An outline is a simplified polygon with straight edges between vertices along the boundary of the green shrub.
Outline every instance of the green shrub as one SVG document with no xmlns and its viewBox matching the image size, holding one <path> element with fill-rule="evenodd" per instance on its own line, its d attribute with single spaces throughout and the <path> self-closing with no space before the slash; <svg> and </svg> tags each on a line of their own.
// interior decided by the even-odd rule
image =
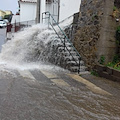
<svg viewBox="0 0 120 120">
<path fill-rule="evenodd" d="M 95 71 L 91 71 L 91 75 L 97 76 L 98 78 L 99 74 Z"/>
<path fill-rule="evenodd" d="M 111 67 L 115 69 L 120 70 L 120 55 L 116 54 L 113 59 L 113 61 L 108 63 L 107 65 L 106 63 L 106 66 Z"/>
<path fill-rule="evenodd" d="M 120 62 L 120 55 L 116 54 L 114 57 L 112 62 L 116 64 L 119 62 Z"/>
<path fill-rule="evenodd" d="M 117 7 L 115 5 L 113 8 L 113 11 L 116 11 L 117 9 Z"/>
<path fill-rule="evenodd" d="M 99 63 L 103 65 L 105 62 L 105 56 L 102 55 L 100 58 Z"/>
<path fill-rule="evenodd" d="M 120 44 L 120 26 L 118 26 L 116 32 L 116 43 L 119 44 Z"/>
</svg>

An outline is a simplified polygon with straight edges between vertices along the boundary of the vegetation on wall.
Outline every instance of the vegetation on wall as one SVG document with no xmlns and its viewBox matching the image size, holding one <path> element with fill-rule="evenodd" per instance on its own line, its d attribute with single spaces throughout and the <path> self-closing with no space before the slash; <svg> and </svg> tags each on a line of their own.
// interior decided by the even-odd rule
<svg viewBox="0 0 120 120">
<path fill-rule="evenodd" d="M 96 71 L 92 70 L 94 71 L 91 71 L 91 75 L 93 75 L 97 77 L 99 77 L 99 75 Z"/>
<path fill-rule="evenodd" d="M 114 4 L 115 6 L 113 8 L 113 12 L 112 17 L 114 17 L 115 18 L 118 25 L 117 29 L 116 30 L 115 37 L 117 45 L 118 48 L 120 45 L 120 23 L 119 25 L 120 19 L 120 0 L 115 0 Z M 120 70 L 120 53 L 118 52 L 116 52 L 116 54 L 113 59 L 111 63 L 110 61 L 106 66 L 112 67 L 112 68 Z"/>
<path fill-rule="evenodd" d="M 120 43 L 120 26 L 118 26 L 116 32 L 116 42 L 118 46 Z"/>
<path fill-rule="evenodd" d="M 100 58 L 99 63 L 103 65 L 105 62 L 105 56 L 102 55 Z"/>
<path fill-rule="evenodd" d="M 113 59 L 113 61 L 108 63 L 106 66 L 111 67 L 115 69 L 120 70 L 120 55 L 118 54 L 116 54 Z"/>
</svg>

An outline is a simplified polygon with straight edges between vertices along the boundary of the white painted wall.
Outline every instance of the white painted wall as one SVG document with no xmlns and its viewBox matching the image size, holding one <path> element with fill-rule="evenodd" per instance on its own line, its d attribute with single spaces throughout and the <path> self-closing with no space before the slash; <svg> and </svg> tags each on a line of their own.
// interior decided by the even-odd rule
<svg viewBox="0 0 120 120">
<path fill-rule="evenodd" d="M 58 19 L 58 3 L 48 3 L 50 4 L 46 4 L 46 11 L 49 11 L 56 21 L 57 23 Z"/>
<path fill-rule="evenodd" d="M 60 9 L 59 22 L 60 22 L 70 16 L 74 14 L 75 13 L 79 12 L 81 1 L 82 0 L 60 0 Z"/>
<path fill-rule="evenodd" d="M 20 22 L 20 15 L 13 15 L 12 18 L 11 24 L 12 22 L 12 24 L 15 23 L 16 20 L 16 23 Z"/>
<path fill-rule="evenodd" d="M 28 3 L 22 2 L 20 2 L 20 22 L 26 21 L 35 20 L 36 18 L 36 3 L 30 3 L 26 2 Z"/>
<path fill-rule="evenodd" d="M 81 0 L 60 0 L 60 7 L 59 22 L 60 22 L 70 16 L 74 14 L 75 13 L 79 12 L 79 11 Z M 34 20 L 36 19 L 36 3 L 30 3 L 20 2 L 20 22 Z M 53 5 L 55 4 L 46 4 L 46 0 L 41 0 L 41 5 L 40 12 L 41 10 L 40 17 L 40 21 L 42 21 L 42 13 L 48 11 L 52 14 L 54 15 L 58 15 L 58 11 L 57 10 L 58 6 L 57 4 Z M 57 17 L 54 17 L 56 21 L 57 21 Z M 54 9 L 53 11 L 53 7 L 54 5 Z"/>
<path fill-rule="evenodd" d="M 42 13 L 46 12 L 46 0 L 41 0 L 41 4 L 40 11 L 41 12 L 40 15 L 40 22 L 42 22 Z"/>
</svg>

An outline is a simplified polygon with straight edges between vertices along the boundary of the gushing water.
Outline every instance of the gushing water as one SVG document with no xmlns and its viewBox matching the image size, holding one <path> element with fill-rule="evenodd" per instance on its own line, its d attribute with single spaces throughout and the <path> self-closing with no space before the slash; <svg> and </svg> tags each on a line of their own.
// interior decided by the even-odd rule
<svg viewBox="0 0 120 120">
<path fill-rule="evenodd" d="M 44 83 L 41 82 L 39 85 L 37 81 L 34 86 L 32 82 L 27 85 L 23 80 L 12 79 L 18 77 L 14 72 L 12 72 L 11 68 L 20 69 L 46 69 L 46 68 L 51 70 L 55 69 L 60 70 L 60 68 L 53 65 L 46 65 L 41 62 L 42 57 L 41 54 L 48 46 L 48 44 L 54 42 L 55 35 L 54 31 L 49 29 L 44 25 L 36 25 L 15 34 L 13 40 L 9 41 L 3 46 L 2 51 L 0 55 L 0 72 L 1 77 L 3 72 L 3 79 L 5 77 L 4 81 L 9 83 L 7 92 L 6 91 L 7 87 L 1 85 L 5 93 L 0 94 L 0 115 L 4 115 L 1 117 L 6 117 L 11 116 L 7 119 L 11 120 L 15 119 L 11 117 L 19 116 L 17 117 L 23 119 L 23 115 L 27 119 L 35 119 L 48 120 L 52 119 L 57 120 L 55 119 L 62 120 L 88 120 L 86 119 L 95 120 L 120 120 L 120 116 L 119 113 L 120 109 L 119 102 L 116 98 L 112 99 L 111 97 L 107 98 L 107 97 L 95 94 L 89 91 L 85 87 L 81 85 L 80 87 L 76 88 L 71 86 L 69 87 L 57 87 L 53 85 Z M 66 23 L 61 26 L 66 26 Z M 6 78 L 10 79 L 7 82 Z M 12 76 L 11 79 L 8 77 Z M 72 82 L 73 85 L 74 87 L 74 82 Z M 50 52 L 50 48 L 49 50 L 48 52 Z M 31 84 L 33 85 L 32 88 Z"/>
<path fill-rule="evenodd" d="M 47 48 L 47 44 L 52 41 L 53 41 L 55 36 L 55 32 L 52 30 L 47 28 L 47 26 L 42 24 L 38 24 L 28 28 L 25 28 L 24 31 L 19 32 L 14 34 L 14 38 L 3 45 L 1 54 L 0 55 L 0 64 L 10 66 L 8 67 L 15 68 L 23 68 L 21 67 L 27 68 L 25 67 L 34 68 L 39 68 L 41 65 L 43 69 L 43 63 L 41 61 L 41 54 L 44 49 Z M 61 24 L 62 28 L 71 23 L 71 19 L 66 22 Z M 58 32 L 57 26 L 56 29 Z"/>
</svg>

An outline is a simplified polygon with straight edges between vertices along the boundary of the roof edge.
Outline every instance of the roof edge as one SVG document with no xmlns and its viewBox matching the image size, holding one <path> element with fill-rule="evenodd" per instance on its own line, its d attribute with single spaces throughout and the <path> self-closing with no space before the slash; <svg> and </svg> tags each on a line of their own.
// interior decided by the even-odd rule
<svg viewBox="0 0 120 120">
<path fill-rule="evenodd" d="M 19 2 L 30 3 L 37 3 L 37 0 L 36 2 L 28 1 L 19 0 Z"/>
</svg>

